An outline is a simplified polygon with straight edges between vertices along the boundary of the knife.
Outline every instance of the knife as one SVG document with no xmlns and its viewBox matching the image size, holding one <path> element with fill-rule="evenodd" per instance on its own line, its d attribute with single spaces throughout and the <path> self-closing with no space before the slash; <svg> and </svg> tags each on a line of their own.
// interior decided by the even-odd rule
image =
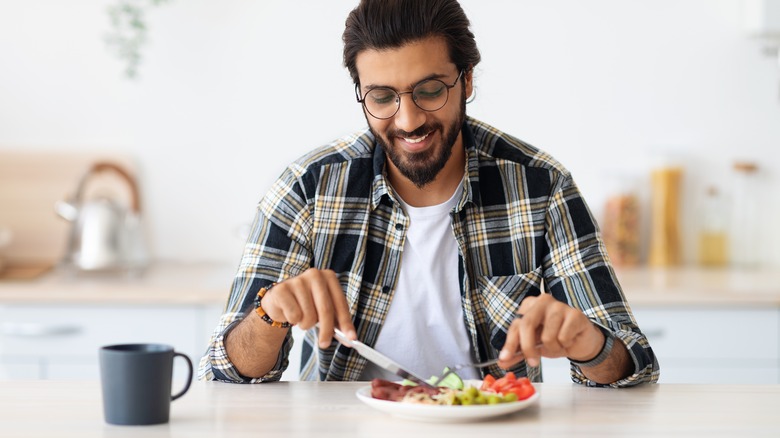
<svg viewBox="0 0 780 438">
<path fill-rule="evenodd" d="M 343 332 L 334 327 L 335 338 L 341 343 L 356 350 L 359 354 L 373 363 L 384 369 L 424 387 L 435 388 L 435 387 L 386 356 L 369 346 L 357 340 L 349 340 Z"/>
</svg>

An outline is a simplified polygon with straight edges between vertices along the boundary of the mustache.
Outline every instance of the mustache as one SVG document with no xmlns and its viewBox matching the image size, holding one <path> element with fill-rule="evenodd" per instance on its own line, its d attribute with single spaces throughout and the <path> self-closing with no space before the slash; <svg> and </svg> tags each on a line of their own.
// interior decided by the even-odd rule
<svg viewBox="0 0 780 438">
<path fill-rule="evenodd" d="M 404 130 L 397 129 L 391 130 L 387 132 L 388 137 L 419 137 L 429 133 L 437 129 L 441 129 L 441 125 L 437 123 L 432 124 L 426 124 L 419 127 L 413 131 L 409 132 Z"/>
</svg>

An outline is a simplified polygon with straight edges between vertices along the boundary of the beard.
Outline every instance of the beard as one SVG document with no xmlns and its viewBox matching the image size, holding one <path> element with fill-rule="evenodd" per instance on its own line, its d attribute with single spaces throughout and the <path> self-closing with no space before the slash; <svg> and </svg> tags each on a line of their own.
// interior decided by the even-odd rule
<svg viewBox="0 0 780 438">
<path fill-rule="evenodd" d="M 445 130 L 441 122 L 427 123 L 411 132 L 394 129 L 389 129 L 382 135 L 373 128 L 369 121 L 369 127 L 376 140 L 383 148 L 387 156 L 405 178 L 409 179 L 417 188 L 422 188 L 433 181 L 444 167 L 451 156 L 453 147 L 462 128 L 465 118 L 466 106 L 465 99 L 462 99 L 458 116 Z M 439 130 L 441 134 L 442 142 L 427 150 L 414 153 L 405 153 L 389 139 L 397 137 L 417 137 Z M 364 114 L 368 120 L 368 115 Z"/>
</svg>

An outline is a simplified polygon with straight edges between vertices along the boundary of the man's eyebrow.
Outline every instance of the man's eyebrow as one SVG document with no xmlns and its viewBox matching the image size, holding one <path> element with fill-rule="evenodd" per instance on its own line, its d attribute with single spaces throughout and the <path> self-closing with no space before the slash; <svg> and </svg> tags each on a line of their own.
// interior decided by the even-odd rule
<svg viewBox="0 0 780 438">
<path fill-rule="evenodd" d="M 427 80 L 438 79 L 446 78 L 449 75 L 445 74 L 433 73 L 421 79 L 414 83 L 409 85 L 407 88 L 409 90 L 413 89 L 416 85 Z M 376 88 L 388 88 L 398 92 L 398 90 L 388 85 L 378 84 L 367 84 L 361 87 L 364 91 L 369 91 Z"/>
</svg>

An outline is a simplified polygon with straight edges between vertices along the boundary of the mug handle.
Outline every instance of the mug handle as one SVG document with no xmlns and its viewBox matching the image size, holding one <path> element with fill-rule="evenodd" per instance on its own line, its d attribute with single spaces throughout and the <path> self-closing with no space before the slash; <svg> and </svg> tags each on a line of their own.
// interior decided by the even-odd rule
<svg viewBox="0 0 780 438">
<path fill-rule="evenodd" d="M 171 401 L 175 400 L 184 395 L 188 390 L 191 384 L 192 379 L 193 375 L 193 367 L 192 363 L 190 359 L 187 355 L 178 352 L 174 352 L 174 357 L 179 356 L 185 359 L 187 363 L 189 372 L 184 388 L 178 393 L 172 396 Z"/>
</svg>

